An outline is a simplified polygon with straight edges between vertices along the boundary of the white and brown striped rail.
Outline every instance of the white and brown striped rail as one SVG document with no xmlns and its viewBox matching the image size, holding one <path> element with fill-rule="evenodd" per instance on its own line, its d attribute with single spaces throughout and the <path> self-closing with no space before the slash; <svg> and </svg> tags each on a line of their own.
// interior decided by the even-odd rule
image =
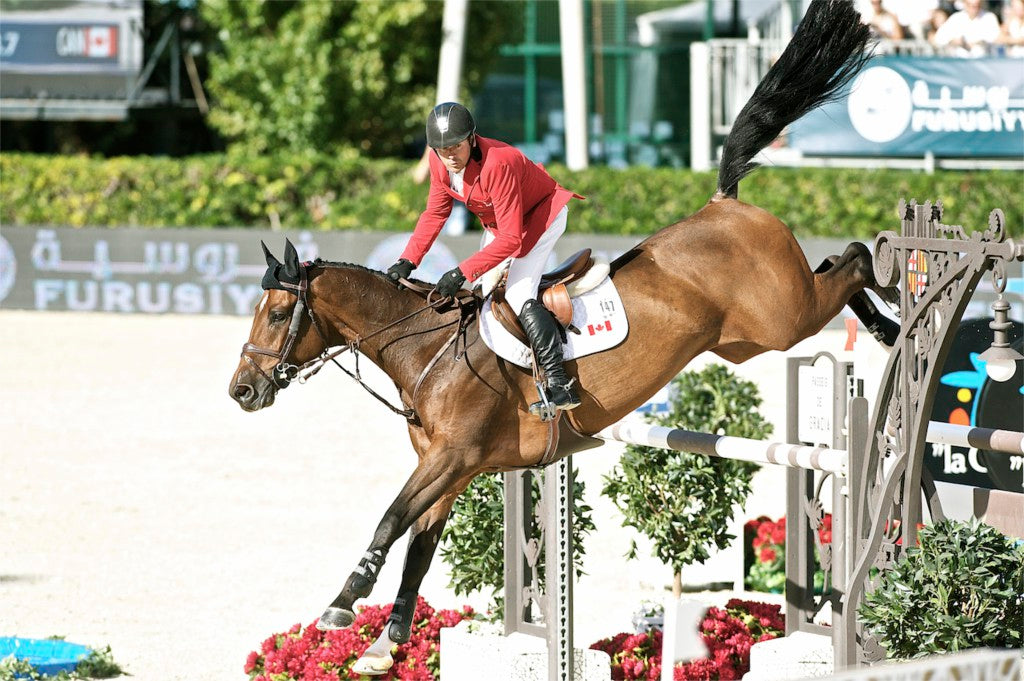
<svg viewBox="0 0 1024 681">
<path fill-rule="evenodd" d="M 846 475 L 847 451 L 819 447 L 781 443 L 737 437 L 711 434 L 639 423 L 619 422 L 597 433 L 596 437 L 606 440 L 615 440 L 628 443 L 727 458 L 833 472 Z"/>
<path fill-rule="evenodd" d="M 637 422 L 619 422 L 595 434 L 601 439 L 727 458 L 831 472 L 846 476 L 848 457 L 847 451 L 812 446 L 773 442 L 676 429 Z M 927 436 L 927 442 L 981 449 L 1019 455 L 1024 454 L 1024 433 L 1011 431 L 969 427 L 930 421 Z"/>
</svg>

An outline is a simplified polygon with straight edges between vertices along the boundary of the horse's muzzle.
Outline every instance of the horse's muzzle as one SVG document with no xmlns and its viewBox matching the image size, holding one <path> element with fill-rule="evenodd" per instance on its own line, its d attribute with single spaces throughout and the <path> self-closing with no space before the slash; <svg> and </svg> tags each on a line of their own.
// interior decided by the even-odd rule
<svg viewBox="0 0 1024 681">
<path fill-rule="evenodd" d="M 274 402 L 276 394 L 276 388 L 265 381 L 256 381 L 255 384 L 243 382 L 239 377 L 232 381 L 228 394 L 246 411 L 252 412 L 271 406 Z M 262 390 L 257 388 L 263 382 Z"/>
</svg>

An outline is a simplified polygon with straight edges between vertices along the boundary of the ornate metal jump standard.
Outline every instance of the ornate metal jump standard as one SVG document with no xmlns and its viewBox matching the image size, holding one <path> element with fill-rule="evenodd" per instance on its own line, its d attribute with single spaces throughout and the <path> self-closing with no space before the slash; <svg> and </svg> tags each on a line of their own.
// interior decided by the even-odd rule
<svg viewBox="0 0 1024 681">
<path fill-rule="evenodd" d="M 572 621 L 573 556 L 572 543 L 573 486 L 572 477 L 572 457 L 567 457 L 547 467 L 541 474 L 543 478 L 539 503 L 533 504 L 532 485 L 533 471 L 504 473 L 505 507 L 505 603 L 505 635 L 519 632 L 547 638 L 550 681 L 572 681 L 575 666 Z M 543 587 L 540 580 L 539 566 L 542 549 L 545 557 Z"/>
<path fill-rule="evenodd" d="M 969 233 L 961 226 L 942 225 L 942 204 L 900 201 L 898 211 L 902 223 L 900 235 L 887 230 L 878 236 L 875 251 L 875 274 L 880 286 L 895 286 L 902 278 L 900 310 L 902 331 L 889 359 L 871 419 L 871 434 L 863 457 L 851 452 L 851 466 L 859 466 L 858 506 L 851 511 L 857 528 L 854 567 L 841 615 L 847 632 L 858 631 L 854 659 L 836 660 L 836 668 L 884 659 L 884 651 L 875 639 L 856 623 L 856 609 L 866 591 L 874 587 L 872 568 L 886 569 L 894 563 L 903 547 L 915 545 L 922 514 L 922 472 L 926 433 L 938 383 L 962 315 L 979 281 L 990 270 L 994 289 L 1001 297 L 1007 282 L 1007 263 L 1024 260 L 1024 244 L 1007 238 L 1004 214 L 997 209 L 991 211 L 987 230 Z M 929 494 L 929 509 L 932 519 L 942 519 L 941 509 Z"/>
</svg>

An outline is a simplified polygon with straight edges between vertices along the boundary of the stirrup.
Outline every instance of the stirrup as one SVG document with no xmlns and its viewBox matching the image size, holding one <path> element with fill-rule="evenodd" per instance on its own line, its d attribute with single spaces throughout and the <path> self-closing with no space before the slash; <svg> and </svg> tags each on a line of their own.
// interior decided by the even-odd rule
<svg viewBox="0 0 1024 681">
<path fill-rule="evenodd" d="M 550 422 L 556 418 L 558 410 L 555 404 L 550 401 L 544 386 L 543 382 L 537 380 L 536 384 L 540 400 L 534 403 L 529 406 L 529 411 L 540 418 L 544 422 Z"/>
</svg>

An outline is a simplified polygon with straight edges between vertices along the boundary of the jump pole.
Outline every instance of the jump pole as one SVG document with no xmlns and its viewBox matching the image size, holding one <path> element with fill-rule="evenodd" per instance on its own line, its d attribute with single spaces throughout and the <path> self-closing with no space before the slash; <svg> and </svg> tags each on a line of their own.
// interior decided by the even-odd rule
<svg viewBox="0 0 1024 681">
<path fill-rule="evenodd" d="M 845 475 L 848 457 L 846 451 L 819 447 L 772 442 L 738 437 L 719 435 L 638 423 L 619 422 L 597 433 L 595 437 L 606 440 L 613 440 L 641 446 L 648 446 L 723 458 L 830 472 Z"/>
<path fill-rule="evenodd" d="M 640 423 L 619 422 L 597 433 L 595 437 L 605 440 L 612 440 L 636 445 L 662 448 L 711 456 L 835 473 L 843 476 L 847 473 L 848 453 L 844 450 L 766 441 L 712 434 Z M 1008 454 L 1024 454 L 1024 433 L 997 429 L 977 428 L 933 421 L 929 423 L 926 442 L 970 447 Z"/>
</svg>

